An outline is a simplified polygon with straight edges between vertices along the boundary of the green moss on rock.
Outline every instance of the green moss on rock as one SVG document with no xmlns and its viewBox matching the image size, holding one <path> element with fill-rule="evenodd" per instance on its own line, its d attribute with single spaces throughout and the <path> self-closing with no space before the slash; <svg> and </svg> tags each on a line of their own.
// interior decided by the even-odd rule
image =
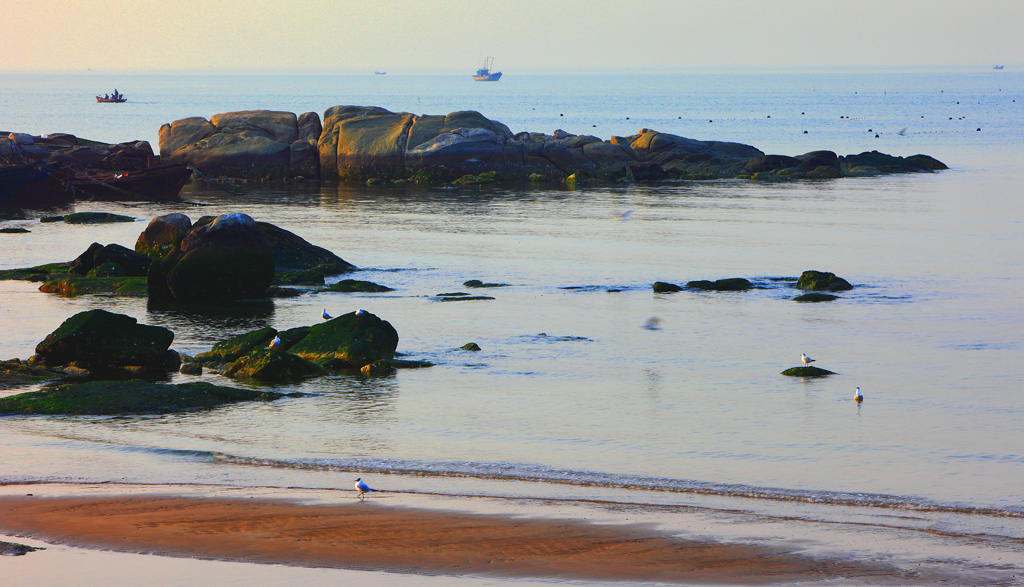
<svg viewBox="0 0 1024 587">
<path fill-rule="evenodd" d="M 215 344 L 210 351 L 196 355 L 195 360 L 201 363 L 231 362 L 247 354 L 255 348 L 268 346 L 270 342 L 278 333 L 276 329 L 265 327 L 233 337 Z"/>
<path fill-rule="evenodd" d="M 470 342 L 460 347 L 460 350 L 469 351 L 482 351 L 481 347 L 475 342 Z"/>
<path fill-rule="evenodd" d="M 65 297 L 88 294 L 103 294 L 123 296 L 147 296 L 147 277 L 85 277 L 69 276 L 47 281 L 38 289 L 46 293 L 56 293 Z"/>
<path fill-rule="evenodd" d="M 101 371 L 106 369 L 135 366 L 156 370 L 165 370 L 168 363 L 168 349 L 174 337 L 171 331 L 162 327 L 138 324 L 134 317 L 109 312 L 99 309 L 79 313 L 65 320 L 58 329 L 51 333 L 35 347 L 36 353 L 45 365 L 57 366 L 75 363 L 88 369 Z"/>
<path fill-rule="evenodd" d="M 182 411 L 213 408 L 225 404 L 246 401 L 270 401 L 282 398 L 285 394 L 219 386 L 204 382 L 192 382 L 174 385 L 136 380 L 122 381 L 94 381 L 61 385 L 41 391 L 21 394 L 0 399 L 0 415 L 112 415 L 173 413 Z"/>
<path fill-rule="evenodd" d="M 319 365 L 290 353 L 281 351 L 274 348 L 257 348 L 234 362 L 223 372 L 225 376 L 237 379 L 248 379 L 267 382 L 281 382 L 296 381 L 308 378 L 327 374 L 327 370 Z"/>
<path fill-rule="evenodd" d="M 0 280 L 45 281 L 51 275 L 68 273 L 72 262 L 63 262 L 61 263 L 53 263 L 27 268 L 0 270 Z"/>
<path fill-rule="evenodd" d="M 705 280 L 701 280 L 691 281 L 686 284 L 687 288 L 711 291 L 744 291 L 755 287 L 752 283 L 744 278 L 727 278 L 713 281 Z"/>
<path fill-rule="evenodd" d="M 653 291 L 656 293 L 673 293 L 678 292 L 683 290 L 683 288 L 675 284 L 666 282 L 662 282 L 658 281 L 653 283 Z"/>
<path fill-rule="evenodd" d="M 136 220 L 129 216 L 103 212 L 79 212 L 66 215 L 62 217 L 63 221 L 69 224 L 94 224 L 105 223 L 132 222 Z"/>
<path fill-rule="evenodd" d="M 803 272 L 797 282 L 797 287 L 802 289 L 814 291 L 845 291 L 853 289 L 853 286 L 846 280 L 835 275 L 834 273 L 811 270 Z"/>
<path fill-rule="evenodd" d="M 483 282 L 479 280 L 469 280 L 465 282 L 464 281 L 463 286 L 471 288 L 486 288 L 503 287 L 507 287 L 509 284 L 501 283 L 495 283 Z"/>
<path fill-rule="evenodd" d="M 291 353 L 332 370 L 357 369 L 381 359 L 389 359 L 393 358 L 399 340 L 398 333 L 390 323 L 366 311 L 362 311 L 357 315 L 355 311 L 311 327 L 308 334 L 289 349 Z"/>
</svg>

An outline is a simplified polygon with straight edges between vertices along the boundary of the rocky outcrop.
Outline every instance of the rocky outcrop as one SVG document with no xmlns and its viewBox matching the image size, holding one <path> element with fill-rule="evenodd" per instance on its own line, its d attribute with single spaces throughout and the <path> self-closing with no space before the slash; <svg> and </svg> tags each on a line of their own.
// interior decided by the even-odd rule
<svg viewBox="0 0 1024 587">
<path fill-rule="evenodd" d="M 141 277 L 147 274 L 152 259 L 118 244 L 111 244 L 104 246 L 94 242 L 88 249 L 72 262 L 69 272 L 81 276 L 104 277 Z"/>
<path fill-rule="evenodd" d="M 390 323 L 364 310 L 355 311 L 311 327 L 308 334 L 289 348 L 289 352 L 332 370 L 358 369 L 382 359 L 393 359 L 399 339 L 398 333 Z"/>
<path fill-rule="evenodd" d="M 322 124 L 314 112 L 297 116 L 286 112 L 254 111 L 220 114 L 209 119 L 187 118 L 162 126 L 160 133 L 160 152 L 167 161 L 186 161 L 206 174 L 245 178 L 317 177 L 379 184 L 394 180 L 475 185 L 497 181 L 564 181 L 571 178 L 573 184 L 590 179 L 605 181 L 657 181 L 667 179 L 753 178 L 759 180 L 825 179 L 838 177 L 901 172 L 925 172 L 946 168 L 942 163 L 924 155 L 901 158 L 873 152 L 841 157 L 830 151 L 815 151 L 796 157 L 768 154 L 743 143 L 693 139 L 645 128 L 629 137 L 612 136 L 609 140 L 557 130 L 551 135 L 535 132 L 512 133 L 506 125 L 470 110 L 441 115 L 415 115 L 372 106 L 340 105 L 325 110 Z"/>
<path fill-rule="evenodd" d="M 47 336 L 36 348 L 37 361 L 48 366 L 65 366 L 71 364 L 92 371 L 102 372 L 134 367 L 150 371 L 165 371 L 169 368 L 177 369 L 177 364 L 170 365 L 170 355 L 178 356 L 168 349 L 175 335 L 166 328 L 138 324 L 135 318 L 98 309 L 79 313 L 65 320 L 58 329 Z"/>
<path fill-rule="evenodd" d="M 292 112 L 255 110 L 217 114 L 209 120 L 199 117 L 181 119 L 162 126 L 159 132 L 160 153 L 164 162 L 188 164 L 208 175 L 250 179 L 308 177 L 315 178 L 319 176 L 319 163 L 314 136 L 321 125 L 317 113 L 306 113 L 298 117 Z"/>
<path fill-rule="evenodd" d="M 192 221 L 187 215 L 179 213 L 172 213 L 153 218 L 147 227 L 139 236 L 135 245 L 135 252 L 153 258 L 158 258 L 162 257 L 178 246 L 192 228 Z"/>
<path fill-rule="evenodd" d="M 803 272 L 799 278 L 796 285 L 798 288 L 812 291 L 845 291 L 853 289 L 853 286 L 846 280 L 830 272 L 826 272 L 811 270 Z"/>
</svg>

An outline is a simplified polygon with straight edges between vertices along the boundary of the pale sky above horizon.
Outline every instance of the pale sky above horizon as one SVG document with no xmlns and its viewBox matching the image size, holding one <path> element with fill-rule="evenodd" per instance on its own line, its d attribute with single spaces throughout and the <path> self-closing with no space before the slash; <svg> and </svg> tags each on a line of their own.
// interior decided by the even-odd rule
<svg viewBox="0 0 1024 587">
<path fill-rule="evenodd" d="M 4 0 L 0 15 L 4 33 L 0 37 L 0 70 L 24 72 L 83 72 L 90 70 L 325 72 L 373 69 L 404 73 L 474 70 L 483 55 L 496 56 L 495 68 L 504 71 L 628 70 L 665 71 L 712 68 L 779 68 L 949 66 L 1011 64 L 1024 66 L 1024 44 L 1020 39 L 1024 0 L 655 0 L 628 2 L 608 0 L 518 1 L 328 0 Z"/>
</svg>

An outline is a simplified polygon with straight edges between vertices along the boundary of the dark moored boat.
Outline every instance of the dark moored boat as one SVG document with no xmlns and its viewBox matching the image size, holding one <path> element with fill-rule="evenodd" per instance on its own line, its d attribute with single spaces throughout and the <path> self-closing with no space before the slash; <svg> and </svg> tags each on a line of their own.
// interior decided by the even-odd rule
<svg viewBox="0 0 1024 587">
<path fill-rule="evenodd" d="M 58 165 L 50 164 L 26 163 L 13 165 L 0 166 L 0 207 L 45 207 L 67 202 L 71 199 L 65 188 Z"/>
<path fill-rule="evenodd" d="M 143 170 L 93 175 L 74 173 L 67 180 L 68 187 L 78 200 L 84 197 L 103 200 L 140 201 L 172 201 L 178 199 L 178 195 L 183 186 L 190 181 L 192 171 L 188 166 L 179 164 L 171 164 L 151 167 Z"/>
</svg>

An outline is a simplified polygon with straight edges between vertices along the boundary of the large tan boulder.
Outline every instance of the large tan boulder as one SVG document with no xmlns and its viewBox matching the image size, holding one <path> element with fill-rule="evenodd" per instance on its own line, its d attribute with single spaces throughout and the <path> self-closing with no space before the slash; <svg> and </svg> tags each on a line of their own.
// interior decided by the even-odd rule
<svg viewBox="0 0 1024 587">
<path fill-rule="evenodd" d="M 289 145 L 298 139 L 297 116 L 293 113 L 289 112 L 262 110 L 252 110 L 217 114 L 209 120 L 219 133 L 235 135 L 244 138 L 266 139 Z"/>
<path fill-rule="evenodd" d="M 192 117 L 175 121 L 171 123 L 162 125 L 159 131 L 159 148 L 162 159 L 170 162 L 176 158 L 176 153 L 181 149 L 197 142 L 217 132 L 216 127 L 203 117 Z"/>
<path fill-rule="evenodd" d="M 374 177 L 387 178 L 405 178 L 404 153 L 409 130 L 415 117 L 408 113 L 394 113 L 386 112 L 372 112 L 359 116 L 339 118 L 333 125 L 336 133 L 336 162 L 337 176 L 342 179 L 353 180 L 361 180 Z M 321 157 L 321 166 L 323 171 L 323 161 Z"/>
</svg>

